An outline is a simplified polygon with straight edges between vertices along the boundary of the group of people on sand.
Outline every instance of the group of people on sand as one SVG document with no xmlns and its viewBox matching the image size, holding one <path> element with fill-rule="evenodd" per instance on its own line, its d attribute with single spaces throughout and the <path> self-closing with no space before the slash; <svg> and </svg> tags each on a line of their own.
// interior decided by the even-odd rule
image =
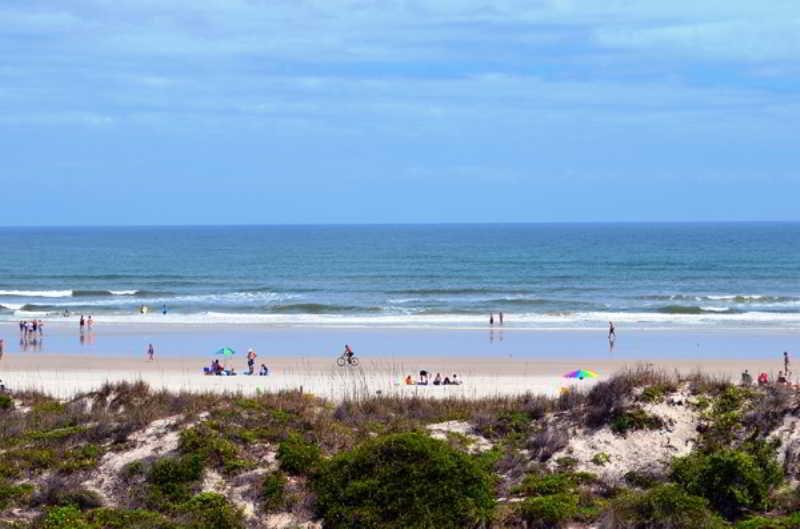
<svg viewBox="0 0 800 529">
<path fill-rule="evenodd" d="M 790 368 L 790 360 L 788 351 L 783 352 L 783 370 L 778 372 L 775 382 L 780 385 L 791 385 L 791 380 L 792 372 Z M 741 375 L 740 384 L 743 386 L 751 386 L 753 382 L 752 376 L 746 368 Z M 765 372 L 761 372 L 757 378 L 757 385 L 762 386 L 769 385 L 770 383 L 769 375 Z"/>
<path fill-rule="evenodd" d="M 431 379 L 430 374 L 427 370 L 421 370 L 419 373 L 419 378 L 415 381 L 411 375 L 407 375 L 404 381 L 405 385 L 419 385 L 426 386 L 430 384 L 435 386 L 446 385 L 461 385 L 462 382 L 455 373 L 451 377 L 447 376 L 442 377 L 442 375 L 437 372 L 435 376 Z"/>
<path fill-rule="evenodd" d="M 214 359 L 209 367 L 204 367 L 203 371 L 205 375 L 230 376 L 234 376 L 238 375 L 234 368 L 226 368 L 218 359 Z M 247 358 L 248 371 L 244 372 L 243 375 L 251 376 L 256 375 L 255 366 L 257 354 L 253 348 L 248 349 Z M 269 376 L 269 368 L 263 363 L 261 363 L 257 376 Z"/>
</svg>

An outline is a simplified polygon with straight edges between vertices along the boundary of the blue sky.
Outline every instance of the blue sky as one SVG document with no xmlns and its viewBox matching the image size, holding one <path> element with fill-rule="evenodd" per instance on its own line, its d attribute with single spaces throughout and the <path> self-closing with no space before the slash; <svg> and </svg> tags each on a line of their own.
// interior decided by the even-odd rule
<svg viewBox="0 0 800 529">
<path fill-rule="evenodd" d="M 793 1 L 511 0 L 485 1 L 301 0 L 5 0 L 0 6 L 0 225 L 435 222 L 646 220 L 800 220 L 800 3 Z"/>
</svg>

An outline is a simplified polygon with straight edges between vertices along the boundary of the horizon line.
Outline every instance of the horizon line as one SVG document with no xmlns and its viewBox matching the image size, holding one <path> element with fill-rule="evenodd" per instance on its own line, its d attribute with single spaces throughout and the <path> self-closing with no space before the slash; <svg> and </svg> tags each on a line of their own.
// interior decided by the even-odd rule
<svg viewBox="0 0 800 529">
<path fill-rule="evenodd" d="M 568 221 L 496 221 L 492 222 L 470 221 L 424 222 L 375 222 L 349 223 L 345 222 L 323 223 L 242 223 L 219 224 L 88 224 L 38 225 L 34 224 L 0 225 L 0 229 L 13 229 L 96 228 L 231 228 L 240 227 L 244 228 L 263 227 L 343 227 L 440 226 L 515 226 L 538 225 L 677 225 L 700 224 L 706 225 L 723 224 L 793 224 L 800 223 L 800 219 L 794 220 L 638 220 Z"/>
</svg>

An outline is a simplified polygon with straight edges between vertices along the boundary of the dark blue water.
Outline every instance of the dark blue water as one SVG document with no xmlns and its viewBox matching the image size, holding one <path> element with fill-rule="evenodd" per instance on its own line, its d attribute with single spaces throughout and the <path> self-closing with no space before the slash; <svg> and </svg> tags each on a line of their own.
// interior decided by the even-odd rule
<svg viewBox="0 0 800 529">
<path fill-rule="evenodd" d="M 729 224 L 590 224 L 512 225 L 93 228 L 0 228 L 0 319 L 55 318 L 65 313 L 89 313 L 113 322 L 149 318 L 167 322 L 258 322 L 280 324 L 338 325 L 459 326 L 485 325 L 489 313 L 503 311 L 509 326 L 579 327 L 604 325 L 609 319 L 655 326 L 695 325 L 728 326 L 750 325 L 788 327 L 800 326 L 800 223 L 737 223 Z M 139 314 L 143 305 L 150 310 L 145 316 Z"/>
</svg>

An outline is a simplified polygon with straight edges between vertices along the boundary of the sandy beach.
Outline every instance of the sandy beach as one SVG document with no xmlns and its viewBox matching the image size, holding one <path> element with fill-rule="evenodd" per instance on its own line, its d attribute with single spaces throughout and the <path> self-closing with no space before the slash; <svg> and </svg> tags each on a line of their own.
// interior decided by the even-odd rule
<svg viewBox="0 0 800 529">
<path fill-rule="evenodd" d="M 270 358 L 270 376 L 249 376 L 240 374 L 235 377 L 202 375 L 202 366 L 209 362 L 201 357 L 167 358 L 149 362 L 139 358 L 46 354 L 48 355 L 7 355 L 2 360 L 0 373 L 7 386 L 15 390 L 38 390 L 63 399 L 93 390 L 108 382 L 143 381 L 156 389 L 196 392 L 210 391 L 248 394 L 296 389 L 336 401 L 379 394 L 390 395 L 475 398 L 522 394 L 527 392 L 552 396 L 569 387 L 587 389 L 598 380 L 602 380 L 618 370 L 643 364 L 622 360 L 604 360 L 592 362 L 590 367 L 598 372 L 598 379 L 575 380 L 562 377 L 566 372 L 588 365 L 577 360 L 539 361 L 506 359 L 500 362 L 479 359 L 439 357 L 368 360 L 356 368 L 339 368 L 330 358 Z M 717 360 L 682 360 L 654 359 L 645 363 L 670 371 L 677 370 L 684 374 L 698 370 L 734 379 L 744 369 L 759 365 L 758 360 L 739 360 L 734 362 Z M 464 383 L 458 386 L 408 385 L 403 383 L 404 376 L 411 374 L 416 378 L 421 369 L 444 375 L 457 373 Z"/>
<path fill-rule="evenodd" d="M 2 326 L 7 345 L 0 366 L 0 377 L 9 388 L 38 390 L 63 398 L 95 389 L 106 382 L 141 380 L 158 389 L 177 391 L 258 392 L 296 389 L 334 400 L 380 394 L 475 398 L 526 393 L 553 395 L 574 384 L 587 389 L 595 380 L 577 381 L 563 378 L 564 373 L 581 368 L 597 371 L 600 380 L 623 368 L 646 364 L 684 373 L 698 371 L 737 379 L 742 370 L 774 374 L 782 368 L 781 351 L 792 351 L 799 338 L 796 333 L 753 330 L 702 331 L 622 329 L 612 349 L 602 331 L 457 330 L 451 329 L 327 329 L 250 326 L 197 326 L 96 324 L 93 332 L 80 334 L 72 325 L 51 323 L 36 344 L 17 342 L 12 325 Z M 456 374 L 465 382 L 458 386 L 410 386 L 402 383 L 407 374 L 416 377 L 421 369 L 441 376 Z M 238 354 L 221 360 L 241 374 L 234 377 L 204 376 L 201 370 L 215 358 L 214 351 L 223 346 L 233 347 Z M 246 369 L 245 353 L 250 346 L 258 351 L 257 367 L 264 362 L 271 371 L 267 377 L 241 375 Z M 358 368 L 337 368 L 335 361 L 345 343 L 350 343 L 362 362 Z M 144 355 L 149 342 L 155 344 L 156 360 L 149 363 Z"/>
</svg>

